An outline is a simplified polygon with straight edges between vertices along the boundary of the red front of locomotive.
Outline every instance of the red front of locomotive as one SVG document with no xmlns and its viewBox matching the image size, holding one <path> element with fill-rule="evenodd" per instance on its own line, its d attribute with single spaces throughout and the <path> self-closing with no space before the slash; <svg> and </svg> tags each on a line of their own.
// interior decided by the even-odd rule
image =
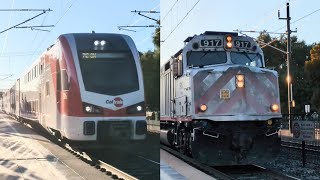
<svg viewBox="0 0 320 180">
<path fill-rule="evenodd" d="M 52 75 L 53 91 L 55 91 L 56 98 L 48 99 L 47 108 L 52 104 L 56 104 L 56 121 L 46 121 L 46 125 L 56 131 L 60 132 L 62 136 L 74 141 L 104 141 L 124 139 L 127 140 L 141 140 L 145 138 L 146 130 L 146 125 L 144 105 L 144 95 L 142 75 L 138 53 L 131 38 L 127 36 L 112 34 L 67 34 L 60 36 L 52 51 L 58 57 L 55 59 L 51 59 L 50 63 Z M 46 110 L 48 115 L 54 112 L 54 106 L 51 110 Z"/>
</svg>

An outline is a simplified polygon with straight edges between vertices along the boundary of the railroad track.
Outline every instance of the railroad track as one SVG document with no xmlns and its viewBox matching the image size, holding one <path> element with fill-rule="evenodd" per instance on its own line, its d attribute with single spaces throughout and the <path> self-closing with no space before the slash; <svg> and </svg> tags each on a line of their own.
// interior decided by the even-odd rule
<svg viewBox="0 0 320 180">
<path fill-rule="evenodd" d="M 132 144 L 123 142 L 124 144 L 121 143 L 117 146 L 113 146 L 112 148 L 104 149 L 103 151 L 99 150 L 86 150 L 85 152 L 94 157 L 100 159 L 100 160 L 109 164 L 141 180 L 160 179 L 160 166 L 159 139 L 159 134 L 155 133 L 148 133 L 146 141 L 138 143 L 134 143 Z"/>
<path fill-rule="evenodd" d="M 129 153 L 123 150 L 117 149 L 109 149 L 109 150 L 102 152 L 96 151 L 87 153 L 93 156 L 115 167 L 116 167 L 122 171 L 127 173 L 136 178 L 141 180 L 160 179 L 160 174 L 159 176 L 160 168 L 159 170 L 160 164 L 159 162 L 139 154 L 133 153 Z"/>
<path fill-rule="evenodd" d="M 95 167 L 101 171 L 106 173 L 106 175 L 110 176 L 115 179 L 134 180 L 140 179 L 138 180 L 160 179 L 160 168 L 159 157 L 151 157 L 152 159 L 149 158 L 150 154 L 160 154 L 158 153 L 151 153 L 155 150 L 147 151 L 150 150 L 143 145 L 145 144 L 126 144 L 122 146 L 115 146 L 115 148 L 108 148 L 93 150 L 84 150 L 80 149 L 76 146 L 71 146 L 68 144 L 62 143 L 60 139 L 58 139 L 60 146 L 66 149 L 73 154 L 84 161 Z M 148 140 L 145 142 L 148 143 Z M 140 148 L 144 148 L 143 150 Z"/>
<path fill-rule="evenodd" d="M 296 180 L 298 179 L 293 177 L 259 166 L 255 165 L 237 166 L 221 166 L 217 167 L 217 166 L 213 167 L 202 164 L 191 158 L 187 156 L 183 155 L 176 151 L 164 145 L 160 145 L 162 149 L 166 151 L 180 159 L 184 161 L 190 165 L 196 168 L 217 179 L 227 180 L 244 179 L 250 179 L 250 180 L 254 179 L 261 180 L 261 179 L 272 180 L 276 179 L 277 180 Z"/>
<path fill-rule="evenodd" d="M 302 149 L 302 144 L 297 142 L 287 141 L 281 141 L 281 146 L 289 148 L 300 149 Z M 316 153 L 320 153 L 320 146 L 315 146 L 308 144 L 306 144 L 306 148 L 304 148 L 308 151 L 314 152 Z"/>
</svg>

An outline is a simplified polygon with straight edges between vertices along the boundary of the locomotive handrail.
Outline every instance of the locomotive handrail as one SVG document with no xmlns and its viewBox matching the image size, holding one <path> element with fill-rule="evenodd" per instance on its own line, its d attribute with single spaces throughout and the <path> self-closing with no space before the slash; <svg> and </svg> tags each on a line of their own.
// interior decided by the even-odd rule
<svg viewBox="0 0 320 180">
<path fill-rule="evenodd" d="M 278 133 L 280 131 L 276 130 L 272 133 L 268 134 L 266 133 L 265 135 L 267 136 L 271 136 Z"/>
<path fill-rule="evenodd" d="M 206 132 L 204 131 L 203 130 L 203 135 L 215 138 L 219 138 L 219 133 L 215 133 L 218 134 L 216 136 L 204 133 Z"/>
</svg>

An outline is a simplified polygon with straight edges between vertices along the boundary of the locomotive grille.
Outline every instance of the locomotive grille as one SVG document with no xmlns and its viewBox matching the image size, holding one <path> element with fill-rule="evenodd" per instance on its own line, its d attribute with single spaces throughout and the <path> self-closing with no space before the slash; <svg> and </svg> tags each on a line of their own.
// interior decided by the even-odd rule
<svg viewBox="0 0 320 180">
<path fill-rule="evenodd" d="M 97 140 L 100 141 L 108 141 L 125 140 L 129 140 L 130 138 L 131 133 L 132 129 L 132 125 L 130 121 L 99 121 L 97 126 Z"/>
</svg>

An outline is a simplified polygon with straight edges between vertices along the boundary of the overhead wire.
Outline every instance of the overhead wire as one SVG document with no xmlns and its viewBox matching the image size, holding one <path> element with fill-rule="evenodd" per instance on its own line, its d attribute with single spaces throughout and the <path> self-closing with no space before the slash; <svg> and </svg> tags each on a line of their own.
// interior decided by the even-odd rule
<svg viewBox="0 0 320 180">
<path fill-rule="evenodd" d="M 66 10 L 60 17 L 54 25 L 54 27 L 52 27 L 49 31 L 49 35 L 52 31 L 57 25 L 61 20 L 67 13 L 69 11 L 76 1 L 77 1 L 79 0 L 74 0 L 69 6 Z M 49 36 L 45 36 L 40 42 L 38 46 L 34 52 L 38 51 L 38 50 L 40 47 L 45 41 Z M 31 61 L 34 55 L 32 55 L 30 59 L 27 61 L 26 61 L 25 65 Z"/>
<path fill-rule="evenodd" d="M 179 0 L 176 0 L 174 3 L 164 16 L 161 20 L 161 22 L 164 22 L 169 13 L 171 12 Z"/>
<path fill-rule="evenodd" d="M 150 36 L 147 37 L 135 44 L 139 45 L 146 41 L 147 40 L 151 38 Z M 160 3 L 156 5 L 158 6 L 156 6 L 149 11 L 153 11 L 157 9 L 160 5 L 160 4 Z M 140 32 L 146 29 L 148 27 L 144 27 L 146 28 L 143 28 L 138 31 L 135 32 Z M 159 32 L 160 34 L 160 31 L 155 34 L 156 36 Z M 144 18 L 142 17 L 138 18 L 140 19 Z"/>
<path fill-rule="evenodd" d="M 140 17 L 140 18 L 128 26 L 132 26 L 136 24 L 143 19 L 146 19 L 144 17 Z M 154 11 L 156 9 L 160 6 L 160 2 L 159 4 L 150 10 L 150 11 Z"/>
<path fill-rule="evenodd" d="M 9 33 L 9 31 L 7 31 L 5 37 L 2 48 L 1 55 L 2 55 L 6 47 L 7 40 Z M 7 25 L 8 29 L 10 27 L 13 14 L 13 12 L 11 12 L 10 15 L 8 23 L 8 27 Z M 11 9 L 13 9 L 15 2 L 15 0 L 12 0 Z"/>
<path fill-rule="evenodd" d="M 7 31 L 5 37 L 1 53 L 1 55 L 3 54 L 7 46 L 7 42 L 9 34 L 9 31 Z M 8 27 L 12 26 L 11 25 L 11 22 L 13 14 L 13 12 L 11 12 L 10 15 L 8 23 Z M 9 66 L 8 70 L 9 68 L 9 73 L 11 73 L 11 59 L 10 56 L 8 60 L 9 62 Z M 12 0 L 11 7 L 12 10 L 15 4 L 15 0 Z M 10 76 L 8 76 L 5 78 L 3 79 L 6 79 L 12 76 L 11 74 Z"/>
<path fill-rule="evenodd" d="M 149 36 L 137 43 L 137 45 L 140 45 L 141 44 L 152 37 Z M 155 36 L 161 32 L 160 29 L 158 32 L 153 35 Z"/>
<path fill-rule="evenodd" d="M 314 11 L 296 20 L 290 23 L 290 25 L 295 23 L 309 16 L 310 16 L 315 13 L 319 11 L 320 11 L 320 9 L 318 9 Z M 286 27 L 287 26 L 284 26 L 274 31 L 275 32 L 276 32 Z"/>
<path fill-rule="evenodd" d="M 198 0 L 192 7 L 185 15 L 180 21 L 173 29 L 166 38 L 162 41 L 161 40 L 162 44 L 166 42 L 166 41 L 172 34 L 177 28 L 184 20 L 196 6 L 200 1 L 201 0 Z"/>
<path fill-rule="evenodd" d="M 135 25 L 143 19 L 144 19 L 146 18 L 142 16 L 134 22 L 130 24 L 128 23 L 127 27 L 128 26 L 134 26 Z M 155 11 L 160 5 L 160 3 L 157 4 L 157 5 L 150 10 L 148 11 Z M 135 32 L 139 32 L 147 28 L 141 28 L 137 31 L 133 31 Z M 134 17 L 136 15 L 135 13 Z M 127 29 L 126 29 L 127 31 L 129 30 Z"/>
<path fill-rule="evenodd" d="M 0 58 L 14 57 L 21 56 L 30 56 L 34 55 L 34 53 L 33 52 L 29 53 L 22 52 L 24 53 L 19 53 L 5 54 L 0 55 Z M 39 54 L 38 55 L 42 53 L 40 50 L 39 52 L 35 53 L 35 54 Z"/>
<path fill-rule="evenodd" d="M 276 12 L 280 9 L 285 9 L 286 7 L 286 3 L 285 5 L 281 5 L 275 8 L 274 8 L 265 14 L 271 14 L 269 15 L 261 21 L 261 23 L 256 24 L 258 25 L 253 26 L 253 29 L 258 29 L 263 25 L 270 21 L 274 16 L 273 12 L 274 13 L 278 13 Z M 297 2 L 297 0 L 293 0 L 295 1 L 292 1 L 289 3 L 293 4 Z"/>
</svg>

